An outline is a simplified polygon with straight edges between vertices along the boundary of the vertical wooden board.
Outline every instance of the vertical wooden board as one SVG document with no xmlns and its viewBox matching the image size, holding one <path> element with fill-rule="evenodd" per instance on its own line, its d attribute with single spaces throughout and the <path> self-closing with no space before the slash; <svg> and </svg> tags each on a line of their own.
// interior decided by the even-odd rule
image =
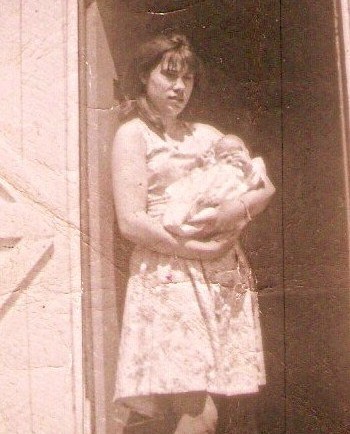
<svg viewBox="0 0 350 434">
<path fill-rule="evenodd" d="M 74 426 L 74 417 L 72 417 L 72 399 L 74 395 L 74 389 L 72 389 L 71 374 L 71 369 L 68 367 L 59 367 L 43 366 L 33 370 L 32 375 L 32 386 L 36 388 L 36 393 L 32 395 L 32 410 L 33 428 L 32 432 L 42 432 L 62 434 L 79 432 L 79 428 Z M 44 397 L 47 405 L 43 412 L 43 401 Z"/>
<path fill-rule="evenodd" d="M 20 30 L 21 20 L 21 4 L 20 0 L 2 2 L 0 13 L 0 38 L 1 42 L 0 59 L 1 93 L 3 110 L 2 110 L 0 122 L 0 140 L 12 149 L 21 152 L 21 34 Z"/>
<path fill-rule="evenodd" d="M 2 222 L 0 239 L 1 267 L 1 292 L 5 294 L 0 300 L 1 342 L 1 402 L 0 433 L 24 432 L 81 432 L 82 407 L 81 366 L 77 351 L 81 353 L 79 316 L 80 270 L 79 252 L 80 240 L 79 232 L 78 151 L 78 130 L 77 69 L 77 22 L 75 15 L 78 2 L 67 0 L 47 2 L 25 0 L 2 3 L 0 34 L 2 47 L 0 63 L 3 110 L 1 118 L 1 199 Z M 4 185 L 10 188 L 11 194 L 4 194 Z M 6 246 L 16 233 L 14 245 Z M 69 84 L 71 93 L 68 99 L 66 88 Z M 42 199 L 49 196 L 52 202 Z"/>
<path fill-rule="evenodd" d="M 113 60 L 116 28 L 113 1 L 95 1 L 88 6 L 86 15 L 87 31 L 86 63 L 87 97 L 87 115 L 86 182 L 82 191 L 83 200 L 88 198 L 89 208 L 88 224 L 89 228 L 89 245 L 86 250 L 89 263 L 90 275 L 87 279 L 90 291 L 86 295 L 86 323 L 89 323 L 90 331 L 86 336 L 90 351 L 87 357 L 93 368 L 93 374 L 87 378 L 88 398 L 92 402 L 94 414 L 93 427 L 99 433 L 114 433 L 118 428 L 117 420 L 120 414 L 116 414 L 113 398 L 120 320 L 127 262 L 126 257 L 128 249 L 125 243 L 116 238 L 116 229 L 111 180 L 111 151 L 116 125 L 116 114 L 114 94 L 114 81 L 116 74 Z"/>
<path fill-rule="evenodd" d="M 74 237 L 71 227 L 59 220 L 52 222 L 56 232 L 53 240 L 53 248 L 50 255 L 42 266 L 41 270 L 37 269 L 34 277 L 26 289 L 27 307 L 26 319 L 29 335 L 29 350 L 28 367 L 31 373 L 31 395 L 34 432 L 82 432 L 81 402 L 82 375 L 80 363 L 82 349 L 80 343 L 81 338 L 80 307 L 80 286 L 76 288 L 74 279 L 76 275 L 80 276 L 79 266 L 76 262 L 78 258 L 69 253 L 71 246 L 80 242 L 80 235 L 77 229 Z"/>
<path fill-rule="evenodd" d="M 33 432 L 30 392 L 30 380 L 28 375 L 28 371 L 20 369 L 21 370 L 11 369 L 2 369 L 0 375 L 0 381 L 2 397 L 0 411 L 0 434 L 18 433 L 20 432 L 24 433 Z"/>
<path fill-rule="evenodd" d="M 281 289 L 276 291 L 263 293 L 259 297 L 260 316 L 263 334 L 263 339 L 264 357 L 266 369 L 266 384 L 261 390 L 258 407 L 259 434 L 280 434 L 285 433 L 285 377 L 284 379 L 285 365 L 284 330 L 284 297 Z"/>
<path fill-rule="evenodd" d="M 319 287 L 312 290 L 289 290 L 286 295 L 286 375 L 287 407 L 286 430 L 287 434 L 312 433 L 344 434 L 349 432 L 350 424 L 349 393 L 350 381 L 349 367 L 350 363 L 350 350 L 349 327 L 350 320 L 349 307 L 349 288 L 333 291 Z"/>
<path fill-rule="evenodd" d="M 116 124 L 115 110 L 88 108 L 88 181 L 85 185 L 84 194 L 88 195 L 90 208 L 89 225 L 89 255 L 91 275 L 89 281 L 89 313 L 91 324 L 91 333 L 89 337 L 91 348 L 92 362 L 95 366 L 93 381 L 93 387 L 90 383 L 90 390 L 94 389 L 94 395 L 90 398 L 94 402 L 96 414 L 95 425 L 98 432 L 115 433 L 115 407 L 113 403 L 114 384 L 117 359 L 117 344 L 121 319 L 126 277 L 128 266 L 127 260 L 130 252 L 130 244 L 118 237 L 116 225 L 112 193 L 111 176 L 111 150 Z M 109 79 L 113 79 L 112 74 Z"/>
<path fill-rule="evenodd" d="M 66 168 L 66 129 L 67 105 L 66 82 L 67 78 L 66 35 L 66 0 L 56 0 L 45 2 L 38 0 L 22 0 L 22 21 L 21 25 L 22 45 L 22 79 L 23 141 L 23 154 L 26 159 L 35 161 L 57 172 L 63 172 Z"/>
<path fill-rule="evenodd" d="M 97 1 L 92 3 L 87 10 L 86 22 L 88 30 L 86 44 L 86 70 L 87 92 L 87 105 L 89 109 L 111 109 L 115 103 L 114 96 L 114 80 L 117 76 L 113 59 L 114 51 L 112 44 L 115 40 L 114 36 L 116 27 L 114 20 L 115 13 L 114 8 L 114 1 L 110 0 L 106 1 Z"/>
<path fill-rule="evenodd" d="M 249 227 L 242 237 L 243 243 L 247 250 L 251 264 L 257 279 L 257 286 L 259 291 L 262 295 L 272 292 L 283 292 L 283 259 L 282 248 L 283 232 L 282 209 L 282 147 L 281 116 L 279 105 L 280 94 L 277 94 L 275 102 L 276 106 L 268 108 L 259 118 L 257 122 L 253 145 L 253 154 L 262 156 L 266 163 L 268 172 L 271 179 L 276 188 L 276 193 L 269 206 L 265 212 L 257 217 L 251 222 Z"/>
<path fill-rule="evenodd" d="M 284 176 L 285 276 L 291 288 L 297 283 L 300 287 L 317 286 L 333 287 L 347 278 L 347 255 L 345 192 L 341 140 L 340 107 L 339 102 L 333 7 L 332 3 L 324 1 L 323 7 L 302 2 L 297 9 L 291 2 L 285 2 L 283 28 L 284 35 L 283 52 L 284 60 L 283 83 L 283 142 Z M 302 272 L 307 266 L 311 267 L 308 271 Z"/>
<path fill-rule="evenodd" d="M 33 286 L 28 289 L 27 325 L 29 332 L 30 358 L 30 365 L 32 369 L 44 367 L 61 368 L 70 366 L 71 356 L 71 332 L 66 325 L 67 321 L 70 322 L 70 294 L 53 294 L 47 291 L 46 296 L 36 293 L 35 288 L 39 277 L 33 281 Z"/>
<path fill-rule="evenodd" d="M 11 236 L 18 223 L 19 231 L 17 235 L 20 240 L 9 252 L 10 256 L 3 266 L 1 276 L 7 276 L 12 278 L 4 279 L 6 285 L 13 284 L 6 289 L 2 281 L 1 290 L 7 289 L 7 293 L 1 297 L 0 318 L 2 326 L 1 353 L 1 364 L 4 372 L 10 374 L 10 370 L 27 372 L 28 388 L 23 385 L 23 400 L 31 402 L 27 407 L 35 431 L 44 431 L 57 432 L 61 426 L 72 426 L 79 415 L 78 409 L 73 410 L 73 402 L 76 398 L 74 387 L 81 382 L 73 374 L 78 364 L 74 356 L 77 343 L 72 337 L 81 326 L 74 321 L 77 314 L 73 310 L 73 287 L 70 280 L 69 267 L 74 267 L 74 259 L 68 253 L 70 244 L 75 241 L 69 238 L 70 227 L 65 227 L 59 219 L 55 221 L 39 206 L 24 196 L 20 198 L 18 194 L 11 206 L 20 208 L 17 215 L 13 213 L 13 223 L 3 222 L 2 237 Z M 42 389 L 48 387 L 45 375 L 36 375 L 40 369 L 54 370 L 57 384 L 61 376 L 62 393 L 43 394 Z M 11 399 L 11 386 L 3 389 L 4 402 L 8 403 L 7 399 Z M 51 415 L 63 406 L 64 412 L 57 417 Z M 16 408 L 20 408 L 20 404 L 14 401 L 12 405 Z M 9 415 L 8 408 L 3 408 L 3 414 Z M 79 244 L 79 235 L 76 240 Z"/>
<path fill-rule="evenodd" d="M 305 432 L 344 433 L 349 431 L 349 412 L 344 393 L 350 386 L 348 325 L 350 320 L 348 286 L 349 282 L 347 232 L 339 97 L 333 2 L 323 1 L 316 3 L 304 1 L 300 2 L 284 1 L 283 6 L 282 32 L 283 36 L 283 189 L 284 265 L 286 312 L 285 336 L 286 352 L 287 434 Z"/>
<path fill-rule="evenodd" d="M 23 319 L 26 315 L 26 305 L 25 300 L 21 300 L 9 310 L 8 306 L 11 301 L 9 295 L 0 296 L 0 320 L 1 324 L 0 337 L 0 385 L 2 397 L 0 401 L 0 434 L 6 434 L 12 432 L 22 432 L 29 431 L 31 424 L 31 409 L 30 394 L 31 374 L 28 368 L 29 342 L 28 335 L 29 331 L 27 325 Z M 18 400 L 18 396 L 21 396 L 21 400 Z M 21 414 L 20 419 L 17 414 Z"/>
<path fill-rule="evenodd" d="M 122 290 L 121 284 L 125 272 L 126 262 L 120 270 L 118 266 L 125 251 L 122 245 L 116 239 L 116 232 L 111 180 L 111 150 L 116 124 L 115 109 L 106 109 L 88 108 L 87 141 L 88 148 L 87 165 L 87 182 L 84 187 L 84 197 L 89 197 L 89 253 L 90 270 L 88 302 L 90 306 L 87 313 L 91 324 L 91 333 L 89 339 L 92 350 L 89 356 L 91 362 L 94 366 L 94 376 L 88 379 L 90 390 L 95 390 L 89 397 L 95 407 L 96 416 L 94 421 L 97 432 L 114 432 L 114 405 L 112 401 L 114 390 L 114 385 L 117 351 L 120 305 L 116 298 L 120 299 Z M 110 75 L 108 79 L 112 82 L 114 76 Z"/>
<path fill-rule="evenodd" d="M 15 305 L 12 303 L 11 294 L 1 296 L 0 301 L 1 341 L 0 364 L 0 372 L 7 370 L 17 371 L 26 369 L 28 365 L 29 345 L 29 335 L 28 326 L 23 320 L 26 315 L 26 299 L 23 297 L 17 299 Z M 6 309 L 9 304 L 11 305 L 11 309 Z M 11 341 L 11 347 L 9 344 Z"/>
</svg>

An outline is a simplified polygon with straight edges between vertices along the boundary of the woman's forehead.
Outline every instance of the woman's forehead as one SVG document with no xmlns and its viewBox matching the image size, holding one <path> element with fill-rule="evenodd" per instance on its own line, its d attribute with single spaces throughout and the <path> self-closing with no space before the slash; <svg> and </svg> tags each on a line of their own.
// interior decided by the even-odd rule
<svg viewBox="0 0 350 434">
<path fill-rule="evenodd" d="M 167 71 L 176 72 L 180 74 L 191 73 L 195 73 L 194 69 L 193 60 L 191 53 L 182 53 L 179 51 L 169 51 L 164 54 L 162 59 L 160 65 L 162 71 Z"/>
</svg>

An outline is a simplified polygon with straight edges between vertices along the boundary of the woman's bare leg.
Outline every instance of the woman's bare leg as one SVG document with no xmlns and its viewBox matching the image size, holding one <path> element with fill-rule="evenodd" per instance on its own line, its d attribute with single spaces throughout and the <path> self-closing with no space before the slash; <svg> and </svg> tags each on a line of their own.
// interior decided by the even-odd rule
<svg viewBox="0 0 350 434">
<path fill-rule="evenodd" d="M 203 392 L 190 392 L 192 393 L 177 394 L 172 397 L 172 410 L 176 416 L 177 424 L 174 434 L 214 434 L 216 429 L 217 419 L 217 409 L 210 395 Z"/>
</svg>

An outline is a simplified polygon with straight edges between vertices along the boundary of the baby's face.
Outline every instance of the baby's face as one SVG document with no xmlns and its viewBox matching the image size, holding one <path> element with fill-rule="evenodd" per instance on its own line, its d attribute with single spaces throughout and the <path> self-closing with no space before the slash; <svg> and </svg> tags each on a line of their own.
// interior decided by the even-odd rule
<svg viewBox="0 0 350 434">
<path fill-rule="evenodd" d="M 220 141 L 218 141 L 215 147 L 215 153 L 218 160 L 223 161 L 229 164 L 231 163 L 234 164 L 237 159 L 244 156 L 246 160 L 249 156 L 243 142 L 239 138 L 235 136 L 228 135 L 223 137 Z"/>
</svg>

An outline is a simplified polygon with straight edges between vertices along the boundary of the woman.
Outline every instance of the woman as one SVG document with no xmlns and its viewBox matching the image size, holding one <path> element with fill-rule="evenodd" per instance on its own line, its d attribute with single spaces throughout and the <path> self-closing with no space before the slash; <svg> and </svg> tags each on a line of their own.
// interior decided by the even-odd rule
<svg viewBox="0 0 350 434">
<path fill-rule="evenodd" d="M 230 396 L 255 393 L 264 381 L 264 374 L 260 330 L 257 313 L 257 298 L 250 269 L 239 245 L 238 236 L 249 220 L 264 210 L 274 192 L 274 188 L 267 176 L 264 176 L 264 187 L 247 193 L 238 201 L 228 201 L 221 204 L 216 215 L 204 222 L 200 236 L 195 239 L 176 238 L 164 229 L 161 222 L 166 203 L 165 188 L 194 167 L 199 155 L 207 151 L 223 134 L 209 125 L 184 122 L 180 116 L 190 100 L 192 94 L 200 89 L 202 66 L 186 38 L 181 35 L 165 36 L 161 35 L 141 46 L 128 74 L 129 94 L 136 101 L 128 104 L 127 116 L 115 135 L 113 158 L 113 182 L 116 211 L 120 230 L 123 236 L 136 244 L 131 260 L 119 355 L 115 397 L 137 407 L 137 397 L 145 397 L 143 412 L 147 411 L 146 403 L 167 403 L 176 417 L 175 434 L 189 434 L 214 433 L 217 417 L 216 409 L 211 395 L 217 394 Z M 223 232 L 228 235 L 211 240 L 209 235 Z"/>
</svg>

